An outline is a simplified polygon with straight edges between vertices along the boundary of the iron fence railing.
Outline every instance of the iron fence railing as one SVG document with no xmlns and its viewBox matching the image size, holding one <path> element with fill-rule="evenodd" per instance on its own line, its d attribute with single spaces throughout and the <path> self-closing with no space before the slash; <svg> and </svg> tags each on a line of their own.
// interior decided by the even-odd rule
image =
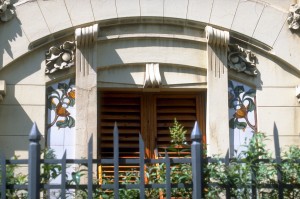
<svg viewBox="0 0 300 199">
<path fill-rule="evenodd" d="M 192 140 L 191 151 L 192 158 L 169 158 L 167 151 L 164 158 L 156 159 L 145 159 L 144 142 L 140 134 L 139 139 L 139 153 L 140 155 L 138 159 L 123 158 L 119 158 L 119 133 L 116 123 L 113 131 L 114 147 L 114 152 L 113 159 L 93 159 L 93 144 L 92 137 L 89 141 L 88 146 L 88 155 L 87 159 L 66 159 L 66 152 L 61 159 L 40 159 L 41 150 L 39 142 L 40 140 L 40 134 L 35 123 L 32 128 L 29 137 L 29 156 L 28 160 L 6 160 L 4 156 L 0 157 L 1 175 L 1 199 L 5 199 L 7 190 L 15 189 L 28 190 L 28 198 L 33 199 L 42 197 L 40 195 L 42 189 L 45 190 L 58 189 L 61 191 L 60 196 L 62 199 L 66 198 L 66 190 L 71 189 L 87 189 L 87 198 L 93 198 L 93 192 L 95 188 L 99 188 L 113 191 L 114 198 L 119 198 L 119 189 L 139 189 L 139 198 L 145 198 L 145 189 L 153 188 L 158 189 L 158 188 L 165 189 L 166 198 L 171 198 L 171 188 L 193 188 L 193 198 L 201 198 L 201 189 L 199 189 L 201 182 L 201 169 L 197 169 L 201 167 L 200 149 L 201 147 L 201 137 L 197 122 L 191 136 Z M 61 165 L 61 176 L 62 176 L 66 176 L 67 164 L 79 164 L 87 166 L 87 183 L 85 184 L 75 185 L 67 184 L 65 177 L 60 178 L 61 182 L 58 184 L 43 184 L 40 182 L 41 168 L 40 170 L 42 164 L 57 164 Z M 114 179 L 119 179 L 119 165 L 139 165 L 139 182 L 134 184 L 120 184 L 118 180 L 114 180 L 113 184 L 106 184 L 94 183 L 93 172 L 93 165 L 114 165 Z M 176 184 L 171 184 L 171 164 L 181 164 L 183 163 L 189 163 L 194 165 L 192 170 L 193 174 L 193 183 L 186 184 L 182 183 Z M 24 184 L 7 184 L 6 167 L 9 164 L 21 164 L 28 165 L 28 183 Z M 145 184 L 145 171 L 144 169 L 146 164 L 162 164 L 162 163 L 166 165 L 166 182 L 161 184 L 156 183 L 150 184 Z"/>
<path fill-rule="evenodd" d="M 86 189 L 88 199 L 94 198 L 93 194 L 96 189 L 111 190 L 114 198 L 119 199 L 119 189 L 135 189 L 139 190 L 139 198 L 146 198 L 145 193 L 146 189 L 165 189 L 164 197 L 170 199 L 172 189 L 177 188 L 192 189 L 192 198 L 199 199 L 204 197 L 204 187 L 212 187 L 216 186 L 225 190 L 225 198 L 233 198 L 230 194 L 230 184 L 221 184 L 210 182 L 204 182 L 204 177 L 203 166 L 216 161 L 221 161 L 226 165 L 230 164 L 230 159 L 224 159 L 206 158 L 203 152 L 201 141 L 201 133 L 196 122 L 194 128 L 191 134 L 191 157 L 183 158 L 169 158 L 167 151 L 163 158 L 155 159 L 146 159 L 144 142 L 140 134 L 139 139 L 139 158 L 119 158 L 119 133 L 116 123 L 113 131 L 114 151 L 113 159 L 93 159 L 93 142 L 90 138 L 88 145 L 88 155 L 87 159 L 67 159 L 65 152 L 61 159 L 40 159 L 41 150 L 40 145 L 40 134 L 35 123 L 32 128 L 29 137 L 29 158 L 25 160 L 6 160 L 4 156 L 0 156 L 1 180 L 0 191 L 1 189 L 1 199 L 7 198 L 6 194 L 7 190 L 27 190 L 29 199 L 36 199 L 41 198 L 41 190 L 49 191 L 55 189 L 60 191 L 60 199 L 68 198 L 66 191 L 71 189 L 75 190 L 80 189 Z M 6 170 L 7 165 L 28 165 L 28 183 L 22 184 L 11 184 L 7 182 L 8 178 Z M 67 176 L 67 164 L 78 164 L 87 166 L 87 177 L 84 184 L 73 184 L 67 183 L 67 179 L 63 176 Z M 191 182 L 187 183 L 171 183 L 171 170 L 172 166 L 177 164 L 191 164 L 192 173 Z M 165 164 L 165 183 L 147 183 L 145 177 L 145 165 L 151 164 Z M 41 166 L 44 164 L 61 165 L 61 174 L 60 183 L 55 184 L 51 183 L 41 183 Z M 101 183 L 98 181 L 94 183 L 93 168 L 98 165 L 113 165 L 114 169 L 113 174 L 115 180 L 110 184 Z M 119 182 L 120 173 L 119 168 L 120 165 L 137 165 L 139 168 L 139 180 L 131 184 L 124 184 Z M 284 189 L 300 188 L 300 184 L 284 184 L 282 181 L 282 175 L 280 166 L 277 166 L 277 182 L 274 184 L 268 184 L 260 185 L 260 188 L 274 188 L 278 190 L 278 198 L 284 198 L 283 193 Z M 258 198 L 257 193 L 257 188 L 255 185 L 256 177 L 255 172 L 252 172 L 251 179 L 254 184 L 248 184 L 252 194 L 251 198 Z M 284 160 L 277 158 L 271 161 L 269 160 L 260 159 L 256 162 L 275 163 L 278 165 Z M 300 160 L 294 162 L 300 164 Z M 241 160 L 240 164 L 244 164 Z"/>
</svg>

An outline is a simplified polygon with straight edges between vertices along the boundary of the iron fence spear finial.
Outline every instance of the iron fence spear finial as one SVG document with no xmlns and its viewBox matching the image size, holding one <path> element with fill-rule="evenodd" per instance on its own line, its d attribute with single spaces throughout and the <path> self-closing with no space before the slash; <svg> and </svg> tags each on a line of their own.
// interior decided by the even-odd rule
<svg viewBox="0 0 300 199">
<path fill-rule="evenodd" d="M 28 181 L 29 179 L 28 185 L 29 183 L 28 190 L 28 195 L 30 199 L 39 199 L 40 197 L 40 148 L 40 144 L 39 142 L 41 138 L 41 135 L 37 127 L 36 123 L 34 123 L 31 129 L 29 136 L 29 142 L 30 140 L 29 149 L 28 169 L 29 177 Z"/>
<path fill-rule="evenodd" d="M 200 199 L 202 195 L 202 179 L 201 175 L 202 171 L 202 160 L 201 162 L 202 156 L 201 137 L 201 132 L 198 125 L 197 121 L 195 121 L 194 127 L 191 134 L 192 146 L 191 144 L 192 162 L 192 171 L 193 189 L 193 193 L 192 195 L 193 199 Z"/>
</svg>

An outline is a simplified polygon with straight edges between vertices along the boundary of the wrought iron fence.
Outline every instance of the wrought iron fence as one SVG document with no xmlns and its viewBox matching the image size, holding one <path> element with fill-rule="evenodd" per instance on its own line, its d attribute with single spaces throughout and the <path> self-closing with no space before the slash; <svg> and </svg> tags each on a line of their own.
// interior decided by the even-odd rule
<svg viewBox="0 0 300 199">
<path fill-rule="evenodd" d="M 27 190 L 29 199 L 41 198 L 40 197 L 41 190 L 60 189 L 60 196 L 62 199 L 66 198 L 66 190 L 71 189 L 87 189 L 87 198 L 92 199 L 95 189 L 112 190 L 114 198 L 119 198 L 119 189 L 139 189 L 139 198 L 145 198 L 145 189 L 153 188 L 156 189 L 165 189 L 165 198 L 171 198 L 171 188 L 193 188 L 193 198 L 201 198 L 201 189 L 199 188 L 201 183 L 201 170 L 199 169 L 201 166 L 201 149 L 201 138 L 200 131 L 196 122 L 194 129 L 191 135 L 192 141 L 191 150 L 192 158 L 169 158 L 167 151 L 164 158 L 156 159 L 145 159 L 144 142 L 140 134 L 139 137 L 139 153 L 140 155 L 138 159 L 119 158 L 119 133 L 116 123 L 113 131 L 114 147 L 114 152 L 113 159 L 93 159 L 93 151 L 92 138 L 90 138 L 88 145 L 88 155 L 87 159 L 66 159 L 66 152 L 61 159 L 40 159 L 41 150 L 39 142 L 40 140 L 40 134 L 35 123 L 32 128 L 29 137 L 29 156 L 28 160 L 6 160 L 4 156 L 0 157 L 1 165 L 1 199 L 6 199 L 6 190 Z M 77 164 L 86 165 L 87 169 L 87 183 L 71 185 L 66 182 L 66 177 L 61 177 L 61 182 L 58 184 L 42 184 L 40 181 L 41 171 L 40 169 L 42 164 L 57 164 L 61 165 L 61 176 L 66 176 L 67 164 Z M 139 182 L 134 184 L 120 184 L 119 180 L 115 180 L 112 184 L 106 184 L 94 183 L 93 174 L 93 165 L 114 165 L 114 179 L 120 179 L 119 178 L 119 165 L 139 165 Z M 181 164 L 184 163 L 189 163 L 193 165 L 193 183 L 185 184 L 184 183 L 172 184 L 170 178 L 171 169 L 171 164 Z M 7 184 L 6 167 L 8 164 L 21 164 L 28 165 L 28 183 L 20 185 L 20 184 Z M 145 171 L 144 169 L 146 164 L 165 164 L 166 172 L 166 182 L 162 184 L 155 183 L 151 184 L 145 184 Z"/>
<path fill-rule="evenodd" d="M 112 159 L 93 159 L 93 150 L 92 139 L 89 140 L 88 147 L 88 155 L 87 159 L 66 159 L 66 152 L 61 159 L 40 159 L 41 150 L 39 142 L 40 140 L 40 134 L 35 123 L 32 128 L 29 137 L 29 158 L 24 160 L 6 160 L 3 154 L 0 158 L 1 178 L 0 187 L 1 193 L 1 199 L 7 198 L 6 194 L 8 190 L 25 190 L 29 194 L 24 198 L 36 199 L 41 197 L 42 190 L 47 191 L 55 189 L 60 191 L 60 198 L 68 198 L 67 191 L 71 189 L 76 190 L 86 190 L 86 198 L 95 198 L 95 189 L 110 190 L 112 198 L 119 199 L 120 189 L 134 189 L 139 190 L 139 194 L 138 198 L 147 198 L 145 193 L 147 189 L 164 189 L 163 198 L 171 199 L 171 191 L 175 188 L 192 189 L 192 198 L 197 199 L 203 198 L 205 190 L 210 187 L 218 187 L 224 190 L 224 194 L 226 198 L 232 198 L 230 183 L 221 183 L 209 181 L 209 176 L 206 176 L 206 182 L 204 182 L 205 175 L 203 169 L 203 165 L 207 165 L 219 161 L 223 162 L 226 165 L 230 165 L 231 159 L 224 159 L 206 158 L 203 152 L 201 141 L 201 133 L 196 122 L 194 128 L 191 134 L 191 157 L 183 158 L 170 158 L 166 152 L 164 158 L 154 159 L 145 159 L 144 142 L 140 134 L 139 139 L 139 159 L 119 158 L 119 133 L 116 123 L 113 131 L 114 149 L 114 154 Z M 253 163 L 254 166 L 260 162 L 267 163 L 272 163 L 276 164 L 277 178 L 275 183 L 260 185 L 260 188 L 269 188 L 277 190 L 277 198 L 284 198 L 283 189 L 299 189 L 300 185 L 283 183 L 282 178 L 282 174 L 280 166 L 282 159 L 277 157 L 276 159 L 272 160 L 259 159 Z M 28 165 L 28 183 L 20 184 L 16 184 L 8 183 L 7 169 L 7 165 L 14 165 L 21 164 Z M 78 164 L 87 166 L 87 178 L 84 184 L 70 184 L 65 176 L 67 175 L 67 164 Z M 190 164 L 192 172 L 192 180 L 188 183 L 171 183 L 171 170 L 172 166 L 177 164 Z M 60 183 L 56 184 L 48 183 L 41 183 L 41 166 L 44 164 L 61 165 L 61 173 Z M 153 164 L 165 164 L 165 183 L 147 183 L 145 177 L 145 165 L 150 165 Z M 93 168 L 97 165 L 114 165 L 114 170 L 113 174 L 115 179 L 112 184 L 101 183 L 97 180 L 96 184 L 93 177 Z M 139 168 L 139 181 L 129 184 L 119 182 L 120 173 L 119 168 L 120 165 L 137 165 Z M 255 169 L 251 171 L 251 182 L 246 188 L 251 189 L 251 196 L 248 198 L 258 198 L 257 193 L 257 188 Z M 245 162 L 239 160 L 238 164 L 244 164 Z M 300 160 L 296 160 L 295 163 L 300 165 Z"/>
</svg>

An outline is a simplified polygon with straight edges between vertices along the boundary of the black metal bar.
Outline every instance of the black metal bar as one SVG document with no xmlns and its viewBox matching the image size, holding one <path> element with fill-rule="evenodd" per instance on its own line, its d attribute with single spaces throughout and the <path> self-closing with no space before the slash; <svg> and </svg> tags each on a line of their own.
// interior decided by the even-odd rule
<svg viewBox="0 0 300 199">
<path fill-rule="evenodd" d="M 201 139 L 201 132 L 196 121 L 193 129 L 191 134 L 192 146 L 191 144 L 192 168 L 193 190 L 193 199 L 200 199 L 202 196 L 202 181 L 201 172 L 202 164 L 201 160 L 202 158 Z"/>
<path fill-rule="evenodd" d="M 91 136 L 88 143 L 88 199 L 92 199 L 93 197 L 93 137 Z"/>
<path fill-rule="evenodd" d="M 166 168 L 166 198 L 169 199 L 171 198 L 171 168 L 170 159 L 168 155 L 167 151 L 165 151 L 165 156 L 164 160 L 165 158 Z"/>
<path fill-rule="evenodd" d="M 29 178 L 28 185 L 29 183 L 28 192 L 28 198 L 33 199 L 39 199 L 40 197 L 40 149 L 40 145 L 39 143 L 41 135 L 37 127 L 36 123 L 34 123 L 30 132 L 29 137 L 29 142 L 30 140 L 29 146 L 29 150 L 28 169 Z"/>
<path fill-rule="evenodd" d="M 5 199 L 6 197 L 6 162 L 5 157 L 2 153 L 0 157 L 1 163 L 1 177 L 2 175 L 1 182 L 1 199 Z"/>
<path fill-rule="evenodd" d="M 61 164 L 62 168 L 61 179 L 61 198 L 64 199 L 66 198 L 66 150 L 63 155 Z"/>
<path fill-rule="evenodd" d="M 28 159 L 8 159 L 10 160 L 6 160 L 6 164 L 23 164 L 27 165 L 28 163 Z"/>
<path fill-rule="evenodd" d="M 230 199 L 231 197 L 230 191 L 230 187 L 229 184 L 227 184 L 225 185 L 226 193 L 226 199 Z M 225 164 L 227 168 L 229 165 L 229 154 L 227 154 L 227 157 L 226 155 L 224 162 L 225 160 Z"/>
<path fill-rule="evenodd" d="M 139 186 L 140 192 L 140 199 L 144 199 L 145 197 L 145 175 L 144 171 L 145 163 L 144 161 L 145 157 L 145 148 L 143 139 L 140 133 L 139 134 L 139 151 L 140 153 L 139 158 L 140 180 Z"/>
<path fill-rule="evenodd" d="M 256 199 L 257 198 L 256 187 L 256 177 L 255 164 L 257 163 L 252 163 L 255 165 L 251 165 L 251 188 L 252 192 L 251 196 L 252 194 L 252 199 Z"/>
<path fill-rule="evenodd" d="M 119 199 L 119 134 L 118 129 L 116 121 L 115 123 L 113 133 L 113 137 L 114 141 L 113 142 L 114 150 L 113 148 L 114 154 L 114 173 L 114 199 Z"/>
</svg>

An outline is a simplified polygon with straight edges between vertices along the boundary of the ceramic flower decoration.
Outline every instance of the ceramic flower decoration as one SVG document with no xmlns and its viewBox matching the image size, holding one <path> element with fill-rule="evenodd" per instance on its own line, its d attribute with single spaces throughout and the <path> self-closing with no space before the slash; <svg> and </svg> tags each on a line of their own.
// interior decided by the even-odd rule
<svg viewBox="0 0 300 199">
<path fill-rule="evenodd" d="M 55 111 L 55 115 L 51 122 L 47 127 L 48 129 L 55 125 L 55 123 L 58 128 L 67 128 L 65 127 L 71 128 L 75 126 L 75 119 L 71 116 L 69 110 L 68 112 L 68 108 L 73 107 L 74 107 L 75 103 L 75 91 L 73 86 L 74 84 L 74 80 L 71 80 L 69 84 L 65 83 L 59 83 L 57 89 L 55 89 L 51 86 L 50 85 L 47 89 L 48 97 L 47 105 L 48 109 Z"/>
<path fill-rule="evenodd" d="M 255 100 L 254 102 L 254 98 L 256 95 L 256 90 L 252 89 L 246 90 L 243 85 L 239 85 L 235 86 L 232 81 L 229 81 L 229 88 L 230 88 L 228 93 L 229 101 L 229 108 L 235 110 L 235 112 L 232 116 L 229 122 L 229 126 L 231 129 L 235 129 L 235 128 L 244 130 L 248 127 L 250 127 L 255 133 L 257 130 L 256 123 L 252 124 L 248 117 L 249 117 L 249 113 L 255 111 L 256 107 Z"/>
</svg>

